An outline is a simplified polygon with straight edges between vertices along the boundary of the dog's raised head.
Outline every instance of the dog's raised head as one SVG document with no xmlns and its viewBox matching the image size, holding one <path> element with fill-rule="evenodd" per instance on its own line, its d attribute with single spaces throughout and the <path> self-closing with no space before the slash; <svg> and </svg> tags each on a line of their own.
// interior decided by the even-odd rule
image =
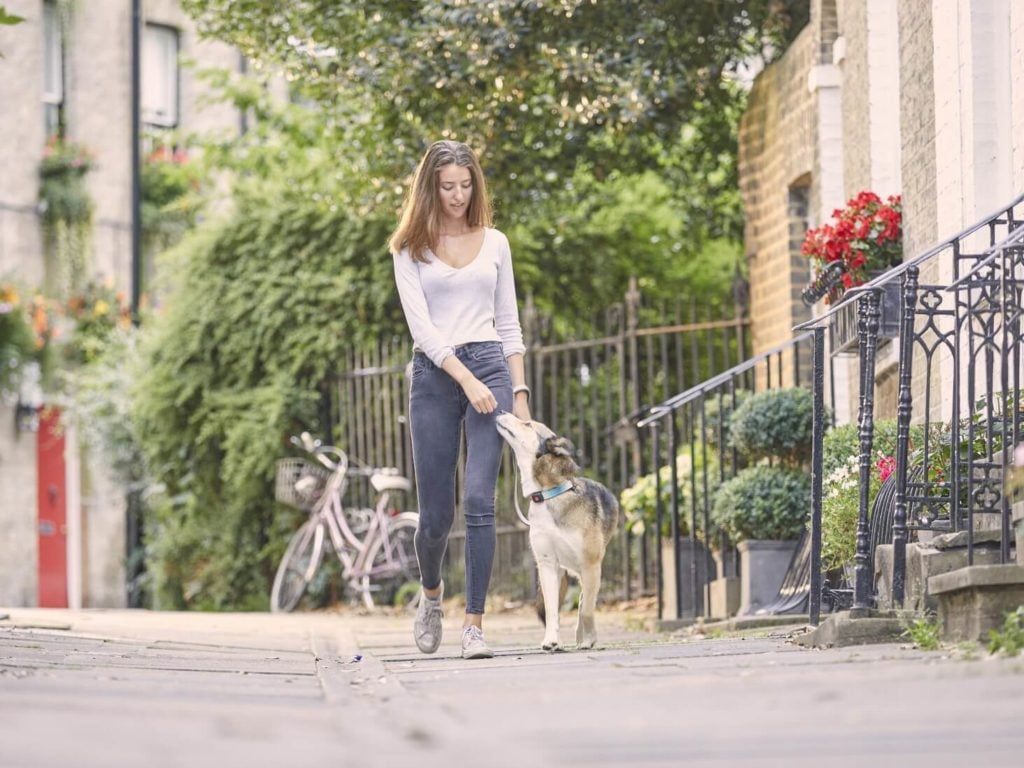
<svg viewBox="0 0 1024 768">
<path fill-rule="evenodd" d="M 521 475 L 524 494 L 528 494 L 539 488 L 557 485 L 577 475 L 580 469 L 575 460 L 575 447 L 567 438 L 559 436 L 543 423 L 536 421 L 523 421 L 508 412 L 498 415 L 496 421 L 498 431 L 512 449 Z"/>
</svg>

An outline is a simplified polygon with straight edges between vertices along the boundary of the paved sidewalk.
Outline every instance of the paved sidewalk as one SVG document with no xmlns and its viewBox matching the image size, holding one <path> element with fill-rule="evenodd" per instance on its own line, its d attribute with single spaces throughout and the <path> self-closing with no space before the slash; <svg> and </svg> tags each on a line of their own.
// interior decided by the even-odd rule
<svg viewBox="0 0 1024 768">
<path fill-rule="evenodd" d="M 235 766 L 480 766 L 863 766 L 1017 766 L 1024 763 L 1024 731 L 1019 725 L 1024 697 L 1024 659 L 989 659 L 985 653 L 922 652 L 894 644 L 812 652 L 786 642 L 786 627 L 718 638 L 651 633 L 627 613 L 603 612 L 597 618 L 601 649 L 551 654 L 540 652 L 541 626 L 527 610 L 487 617 L 487 638 L 498 653 L 493 660 L 463 661 L 458 655 L 458 616 L 445 619 L 446 638 L 438 653 L 427 658 L 413 649 L 408 616 L 151 613 L 140 611 L 66 611 L 12 608 L 0 623 L 0 768 Z M 571 641 L 571 619 L 563 617 L 563 641 Z"/>
</svg>

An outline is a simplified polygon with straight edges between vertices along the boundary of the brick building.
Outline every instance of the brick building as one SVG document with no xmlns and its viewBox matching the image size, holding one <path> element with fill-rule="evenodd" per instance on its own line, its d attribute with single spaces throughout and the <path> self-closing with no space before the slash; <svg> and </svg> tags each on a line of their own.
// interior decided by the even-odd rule
<svg viewBox="0 0 1024 768">
<path fill-rule="evenodd" d="M 85 3 L 62 0 L 4 0 L 7 11 L 26 20 L 14 27 L 0 27 L 0 153 L 0 275 L 35 288 L 49 282 L 38 207 L 40 161 L 48 138 L 56 134 L 85 146 L 95 155 L 95 167 L 84 177 L 94 205 L 90 275 L 131 292 L 132 4 L 107 0 Z M 65 435 L 63 457 L 54 454 L 51 434 L 17 430 L 14 404 L 0 402 L 0 605 L 30 605 L 59 603 L 61 583 L 72 608 L 125 605 L 125 505 L 123 496 L 77 446 L 74 433 Z M 245 66 L 238 53 L 226 45 L 199 40 L 190 21 L 174 0 L 144 0 L 141 36 L 142 119 L 145 131 L 243 131 L 243 117 L 232 106 L 200 104 L 206 87 L 196 74 L 201 68 L 216 67 L 237 71 Z M 60 507 L 66 518 L 53 520 L 48 505 Z M 56 587 L 52 594 L 41 593 L 42 582 Z M 45 463 L 64 461 L 40 476 Z M 44 548 L 52 558 L 39 557 Z"/>
<path fill-rule="evenodd" d="M 745 244 L 750 271 L 754 352 L 762 351 L 790 339 L 792 326 L 823 310 L 820 304 L 809 310 L 800 303 L 799 290 L 811 274 L 798 249 L 803 231 L 828 219 L 834 209 L 862 190 L 904 196 L 904 258 L 914 257 L 1009 202 L 1024 189 L 1024 49 L 1017 34 L 1024 30 L 1024 4 L 1005 0 L 810 0 L 811 22 L 781 58 L 757 76 L 740 130 L 740 181 L 747 217 Z M 895 406 L 896 343 L 882 347 L 877 365 L 876 411 L 891 412 Z M 855 418 L 856 363 L 839 357 L 834 367 L 838 420 Z M 942 392 L 934 407 L 942 408 Z"/>
</svg>

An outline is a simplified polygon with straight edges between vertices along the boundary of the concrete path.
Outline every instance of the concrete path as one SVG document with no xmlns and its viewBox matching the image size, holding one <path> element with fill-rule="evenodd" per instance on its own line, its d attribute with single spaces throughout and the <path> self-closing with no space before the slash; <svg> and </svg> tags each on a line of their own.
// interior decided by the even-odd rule
<svg viewBox="0 0 1024 768">
<path fill-rule="evenodd" d="M 794 627 L 719 636 L 650 633 L 634 614 L 606 611 L 597 618 L 602 647 L 590 652 L 541 653 L 541 626 L 526 609 L 487 617 L 487 637 L 498 653 L 493 660 L 463 661 L 457 653 L 458 616 L 445 619 L 446 639 L 438 653 L 426 658 L 412 647 L 409 617 L 348 614 L 191 614 L 132 611 L 67 611 L 9 608 L 0 624 L 0 768 L 299 766 L 693 766 L 1024 766 L 1024 659 L 991 659 L 983 650 L 923 652 L 894 644 L 823 651 L 805 650 L 785 641 Z M 571 640 L 571 616 L 563 617 L 563 641 Z"/>
</svg>

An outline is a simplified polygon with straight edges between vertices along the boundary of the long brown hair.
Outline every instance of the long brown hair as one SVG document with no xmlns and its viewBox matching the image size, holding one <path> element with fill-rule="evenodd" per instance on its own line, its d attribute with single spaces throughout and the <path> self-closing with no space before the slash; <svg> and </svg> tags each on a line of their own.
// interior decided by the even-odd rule
<svg viewBox="0 0 1024 768">
<path fill-rule="evenodd" d="M 435 250 L 440 236 L 441 207 L 438 194 L 438 173 L 442 167 L 454 164 L 469 169 L 473 186 L 473 193 L 466 213 L 467 223 L 470 227 L 492 226 L 492 211 L 481 166 L 473 150 L 466 143 L 444 140 L 433 143 L 427 150 L 419 164 L 405 200 L 399 224 L 390 239 L 389 246 L 394 254 L 406 248 L 415 261 L 426 262 L 424 252 L 428 249 Z"/>
</svg>

